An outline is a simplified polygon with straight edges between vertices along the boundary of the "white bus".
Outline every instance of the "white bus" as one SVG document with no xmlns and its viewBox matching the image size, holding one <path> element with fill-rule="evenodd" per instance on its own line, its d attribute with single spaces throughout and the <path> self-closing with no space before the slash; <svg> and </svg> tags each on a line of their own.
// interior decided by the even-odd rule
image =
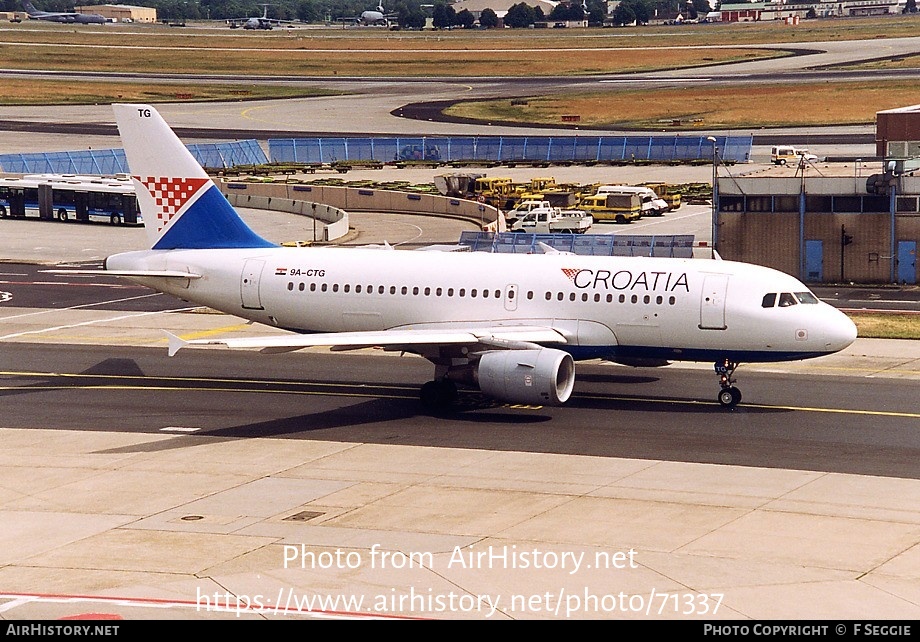
<svg viewBox="0 0 920 642">
<path fill-rule="evenodd" d="M 93 222 L 103 221 L 118 225 L 135 225 L 142 224 L 132 180 L 126 175 L 117 175 L 113 177 L 58 174 L 29 174 L 21 176 L 0 177 L 0 218 L 20 218 L 33 217 L 46 220 Z"/>
</svg>

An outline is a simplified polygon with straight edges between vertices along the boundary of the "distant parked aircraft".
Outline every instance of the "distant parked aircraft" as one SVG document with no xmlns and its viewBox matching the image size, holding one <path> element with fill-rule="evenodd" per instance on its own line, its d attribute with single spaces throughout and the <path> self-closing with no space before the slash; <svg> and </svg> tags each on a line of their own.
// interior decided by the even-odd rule
<svg viewBox="0 0 920 642">
<path fill-rule="evenodd" d="M 391 21 L 398 19 L 398 14 L 387 14 L 381 4 L 377 5 L 376 10 L 369 10 L 365 11 L 359 16 L 348 17 L 340 19 L 344 22 L 350 22 L 360 26 L 379 26 L 388 27 Z"/>
<path fill-rule="evenodd" d="M 30 19 L 35 19 L 62 23 L 81 24 L 104 24 L 108 21 L 104 16 L 97 14 L 90 14 L 75 12 L 47 12 L 37 10 L 31 2 L 24 0 L 23 6 Z"/>
<path fill-rule="evenodd" d="M 243 18 L 233 18 L 226 20 L 231 28 L 237 28 L 241 27 L 246 30 L 271 30 L 276 26 L 283 24 L 290 24 L 290 21 L 284 21 L 267 17 L 267 8 L 272 4 L 261 4 L 263 11 L 263 16 Z"/>
</svg>

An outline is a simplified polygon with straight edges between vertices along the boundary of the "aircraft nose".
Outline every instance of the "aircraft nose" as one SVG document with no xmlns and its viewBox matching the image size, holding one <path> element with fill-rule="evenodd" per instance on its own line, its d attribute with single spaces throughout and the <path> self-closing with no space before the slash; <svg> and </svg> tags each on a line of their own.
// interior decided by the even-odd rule
<svg viewBox="0 0 920 642">
<path fill-rule="evenodd" d="M 831 322 L 827 324 L 825 337 L 827 347 L 831 350 L 836 351 L 842 350 L 852 344 L 857 337 L 857 328 L 854 322 L 845 314 L 836 309 L 832 309 L 832 317 Z"/>
</svg>

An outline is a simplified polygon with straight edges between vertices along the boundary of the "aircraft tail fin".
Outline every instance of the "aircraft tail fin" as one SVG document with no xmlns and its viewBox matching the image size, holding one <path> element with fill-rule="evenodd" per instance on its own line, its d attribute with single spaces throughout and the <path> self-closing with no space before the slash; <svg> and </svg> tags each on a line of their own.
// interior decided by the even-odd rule
<svg viewBox="0 0 920 642">
<path fill-rule="evenodd" d="M 276 245 L 259 236 L 248 227 L 191 153 L 152 106 L 140 104 L 114 104 L 113 108 L 151 249 L 186 249 L 272 247 Z"/>
</svg>

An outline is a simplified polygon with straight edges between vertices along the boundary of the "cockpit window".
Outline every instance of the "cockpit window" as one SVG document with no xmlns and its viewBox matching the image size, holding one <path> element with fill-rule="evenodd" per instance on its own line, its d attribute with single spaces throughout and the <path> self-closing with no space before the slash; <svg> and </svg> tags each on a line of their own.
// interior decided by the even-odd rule
<svg viewBox="0 0 920 642">
<path fill-rule="evenodd" d="M 769 308 L 774 307 L 776 301 L 777 293 L 767 293 L 763 298 L 762 303 L 762 307 Z"/>
<path fill-rule="evenodd" d="M 817 304 L 819 301 L 815 295 L 809 291 L 803 292 L 796 292 L 795 295 L 799 302 L 803 304 Z"/>
<path fill-rule="evenodd" d="M 786 307 L 798 304 L 797 298 L 791 293 L 784 292 L 780 294 L 779 299 L 779 307 Z"/>
</svg>

